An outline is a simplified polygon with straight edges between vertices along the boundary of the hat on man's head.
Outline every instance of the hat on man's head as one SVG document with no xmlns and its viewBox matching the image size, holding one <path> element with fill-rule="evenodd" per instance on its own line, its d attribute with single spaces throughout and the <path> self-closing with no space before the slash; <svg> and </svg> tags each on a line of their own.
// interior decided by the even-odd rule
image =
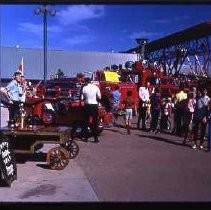
<svg viewBox="0 0 211 210">
<path fill-rule="evenodd" d="M 16 71 L 13 76 L 16 76 L 21 75 L 21 72 Z"/>
</svg>

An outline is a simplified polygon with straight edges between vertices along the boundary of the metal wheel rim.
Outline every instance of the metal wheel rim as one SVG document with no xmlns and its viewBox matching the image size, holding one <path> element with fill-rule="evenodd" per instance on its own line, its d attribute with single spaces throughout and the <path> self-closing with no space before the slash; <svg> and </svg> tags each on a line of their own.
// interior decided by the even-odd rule
<svg viewBox="0 0 211 210">
<path fill-rule="evenodd" d="M 78 155 L 79 151 L 79 147 L 77 143 L 73 140 L 69 141 L 65 143 L 65 147 L 67 150 L 69 154 L 69 158 L 72 159 L 76 157 Z"/>
<path fill-rule="evenodd" d="M 68 151 L 64 148 L 60 147 L 58 147 L 50 149 L 48 153 L 47 154 L 47 162 L 51 169 L 54 170 L 62 170 L 68 165 L 69 161 L 69 155 Z"/>
</svg>

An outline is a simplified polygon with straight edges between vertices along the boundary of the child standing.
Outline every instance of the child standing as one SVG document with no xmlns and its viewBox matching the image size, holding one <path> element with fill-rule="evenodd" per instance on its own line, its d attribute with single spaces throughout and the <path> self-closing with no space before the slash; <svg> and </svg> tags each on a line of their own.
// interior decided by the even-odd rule
<svg viewBox="0 0 211 210">
<path fill-rule="evenodd" d="M 171 118 L 172 112 L 172 108 L 173 110 L 174 104 L 172 102 L 171 97 L 167 97 L 169 98 L 164 98 L 162 105 L 162 110 L 161 108 L 162 113 L 161 114 L 161 118 L 160 127 L 161 131 L 165 130 L 169 130 L 170 128 L 169 123 L 170 125 L 169 121 Z"/>
<path fill-rule="evenodd" d="M 127 134 L 130 134 L 131 120 L 132 120 L 133 112 L 133 107 L 135 103 L 132 97 L 132 91 L 128 91 L 127 94 L 127 95 L 124 101 L 123 100 L 123 105 L 126 113 L 125 116 L 125 123 L 127 131 Z"/>
</svg>

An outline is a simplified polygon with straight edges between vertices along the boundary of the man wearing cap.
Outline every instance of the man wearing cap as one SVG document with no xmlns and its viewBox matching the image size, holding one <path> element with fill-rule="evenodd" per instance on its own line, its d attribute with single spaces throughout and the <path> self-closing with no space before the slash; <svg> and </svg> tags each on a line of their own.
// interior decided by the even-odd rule
<svg viewBox="0 0 211 210">
<path fill-rule="evenodd" d="M 12 120 L 16 120 L 15 119 L 19 113 L 19 104 L 21 103 L 21 99 L 23 94 L 23 90 L 21 84 L 20 85 L 21 79 L 21 72 L 15 72 L 13 76 L 13 80 L 3 89 L 3 92 L 7 97 L 9 101 L 9 105 L 10 104 L 8 108 L 9 110 L 9 122 L 10 124 Z"/>
</svg>

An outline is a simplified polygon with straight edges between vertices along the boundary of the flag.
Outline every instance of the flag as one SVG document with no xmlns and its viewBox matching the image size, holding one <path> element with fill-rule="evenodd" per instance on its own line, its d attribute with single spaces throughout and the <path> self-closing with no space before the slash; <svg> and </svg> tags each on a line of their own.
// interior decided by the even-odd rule
<svg viewBox="0 0 211 210">
<path fill-rule="evenodd" d="M 22 56 L 21 63 L 19 66 L 18 70 L 17 71 L 21 73 L 22 77 L 24 74 L 24 69 L 23 62 L 23 58 Z"/>
</svg>

